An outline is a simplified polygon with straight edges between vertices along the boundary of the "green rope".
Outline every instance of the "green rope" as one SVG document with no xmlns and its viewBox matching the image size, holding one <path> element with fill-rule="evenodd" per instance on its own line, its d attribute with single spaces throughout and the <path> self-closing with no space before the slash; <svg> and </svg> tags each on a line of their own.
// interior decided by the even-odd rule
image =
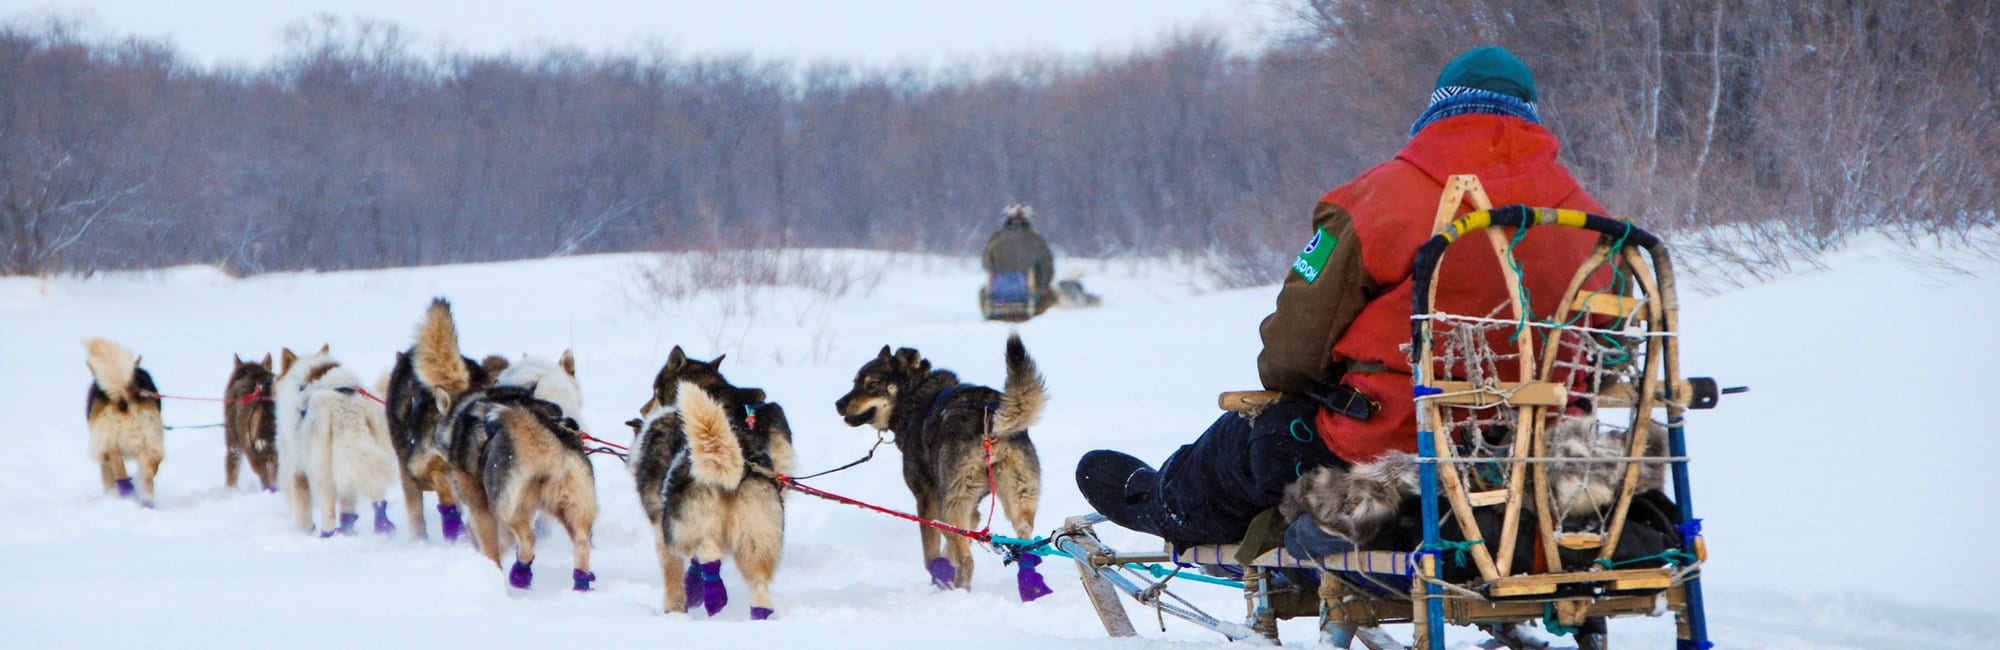
<svg viewBox="0 0 2000 650">
<path fill-rule="evenodd" d="M 1543 622 L 1545 630 L 1549 633 L 1558 636 L 1569 636 L 1576 632 L 1578 628 L 1567 626 L 1561 623 L 1554 610 L 1554 602 L 1545 602 L 1545 608 Z"/>
<path fill-rule="evenodd" d="M 1466 565 L 1466 553 L 1473 548 L 1484 543 L 1483 539 L 1464 541 L 1439 540 L 1435 545 L 1425 545 L 1419 550 L 1438 551 L 1453 551 L 1453 563 L 1460 566 Z"/>
<path fill-rule="evenodd" d="M 1669 549 L 1661 553 L 1618 561 L 1601 558 L 1592 562 L 1607 569 L 1616 568 L 1654 560 L 1660 560 L 1676 566 L 1683 566 L 1695 562 L 1696 558 L 1692 555 L 1677 549 Z"/>
<path fill-rule="evenodd" d="M 1531 221 L 1524 220 L 1523 225 L 1517 228 L 1505 251 L 1508 263 L 1515 275 L 1521 299 L 1516 306 L 1518 321 L 1516 329 L 1509 337 L 1508 342 L 1516 343 L 1521 334 L 1529 328 L 1529 313 L 1533 301 L 1525 283 L 1523 271 L 1514 253 L 1514 249 L 1523 239 Z"/>
<path fill-rule="evenodd" d="M 1169 569 L 1156 564 L 1122 563 L 1124 568 L 1147 574 L 1157 580 L 1170 576 L 1191 581 L 1243 589 L 1245 585 L 1241 582 L 1199 574 L 1174 574 L 1179 569 Z M 1072 555 L 1048 544 L 1046 538 L 1038 537 L 1032 540 L 1028 540 L 998 535 L 992 535 L 990 541 L 993 545 L 1009 547 L 1016 552 L 1033 554 L 1040 556 L 1054 556 L 1075 559 Z"/>
</svg>

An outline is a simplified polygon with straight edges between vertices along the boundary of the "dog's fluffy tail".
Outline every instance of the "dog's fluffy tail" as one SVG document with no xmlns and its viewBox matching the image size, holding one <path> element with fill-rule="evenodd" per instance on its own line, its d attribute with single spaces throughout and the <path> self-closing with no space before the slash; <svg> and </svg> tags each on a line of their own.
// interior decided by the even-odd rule
<svg viewBox="0 0 2000 650">
<path fill-rule="evenodd" d="M 698 482 L 722 488 L 734 488 L 744 479 L 745 463 L 742 450 L 725 412 L 723 405 L 698 386 L 683 381 L 678 388 L 676 404 L 688 442 L 691 475 Z"/>
<path fill-rule="evenodd" d="M 446 299 L 440 297 L 434 299 L 417 333 L 415 348 L 414 367 L 418 380 L 433 389 L 445 393 L 439 403 L 444 404 L 452 397 L 464 392 L 470 385 L 470 378 L 460 351 L 450 304 Z"/>
<path fill-rule="evenodd" d="M 116 343 L 104 338 L 88 338 L 84 340 L 87 351 L 87 364 L 99 388 L 110 396 L 124 395 L 131 384 L 135 375 L 138 362 L 133 352 Z"/>
<path fill-rule="evenodd" d="M 1007 374 L 1000 403 L 995 413 L 992 435 L 997 438 L 1012 435 L 1026 430 L 1037 422 L 1047 399 L 1045 382 L 1034 361 L 1028 354 L 1019 336 L 1011 334 L 1007 343 L 1006 356 Z"/>
</svg>

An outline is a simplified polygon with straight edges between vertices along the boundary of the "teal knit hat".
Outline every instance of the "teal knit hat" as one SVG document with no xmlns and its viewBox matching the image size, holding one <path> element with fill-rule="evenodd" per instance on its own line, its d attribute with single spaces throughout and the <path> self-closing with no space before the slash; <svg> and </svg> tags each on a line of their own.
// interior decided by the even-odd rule
<svg viewBox="0 0 2000 650">
<path fill-rule="evenodd" d="M 1532 103 L 1538 101 L 1533 76 L 1523 61 L 1503 47 L 1489 45 L 1474 48 L 1464 53 L 1445 66 L 1437 79 L 1436 88 L 1457 87 L 1471 88 L 1504 94 Z"/>
</svg>

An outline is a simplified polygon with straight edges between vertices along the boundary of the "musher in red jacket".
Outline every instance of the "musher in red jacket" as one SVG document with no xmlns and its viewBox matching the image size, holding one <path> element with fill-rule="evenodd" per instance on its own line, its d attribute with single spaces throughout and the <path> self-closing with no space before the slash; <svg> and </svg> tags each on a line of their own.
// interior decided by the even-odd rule
<svg viewBox="0 0 2000 650">
<path fill-rule="evenodd" d="M 1409 358 L 1402 347 L 1410 342 L 1411 276 L 1415 252 L 1431 235 L 1445 181 L 1454 174 L 1476 174 L 1495 206 L 1518 204 L 1604 212 L 1557 160 L 1559 142 L 1537 119 L 1534 79 L 1525 64 L 1505 49 L 1487 45 L 1467 51 L 1445 67 L 1406 147 L 1394 157 L 1323 196 L 1313 212 L 1311 239 L 1284 282 L 1273 313 L 1262 322 L 1259 373 L 1264 388 L 1287 395 L 1253 417 L 1225 413 L 1200 438 L 1174 452 L 1157 471 L 1135 457 L 1103 449 L 1085 454 L 1077 469 L 1078 486 L 1092 506 L 1115 523 L 1181 543 L 1234 543 L 1242 539 L 1254 516 L 1279 504 L 1285 486 L 1316 466 L 1364 464 L 1389 450 L 1417 451 Z M 1583 230 L 1554 228 L 1528 231 L 1514 247 L 1535 313 L 1552 313 L 1569 277 L 1592 250 L 1596 236 Z M 1490 247 L 1479 237 L 1474 245 L 1453 245 L 1440 263 L 1437 307 L 1459 314 L 1504 303 L 1508 296 Z M 1375 411 L 1364 419 L 1328 407 L 1353 402 L 1357 395 Z"/>
</svg>

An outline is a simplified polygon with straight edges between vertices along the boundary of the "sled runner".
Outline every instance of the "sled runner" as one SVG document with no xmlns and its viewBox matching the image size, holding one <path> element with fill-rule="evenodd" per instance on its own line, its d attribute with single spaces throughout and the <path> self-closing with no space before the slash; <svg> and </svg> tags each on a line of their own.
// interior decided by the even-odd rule
<svg viewBox="0 0 2000 650">
<path fill-rule="evenodd" d="M 1239 545 L 1178 547 L 1151 554 L 1124 553 L 1101 544 L 1092 528 L 1102 516 L 1072 517 L 1050 544 L 1073 557 L 1109 634 L 1134 634 L 1116 591 L 1146 606 L 1236 639 L 1258 636 L 1276 641 L 1278 619 L 1318 614 L 1322 645 L 1348 649 L 1357 638 L 1369 649 L 1404 648 L 1382 625 L 1411 623 L 1415 649 L 1443 648 L 1443 625 L 1475 625 L 1510 648 L 1544 647 L 1522 631 L 1535 623 L 1553 635 L 1574 634 L 1581 649 L 1606 648 L 1606 618 L 1671 613 L 1677 623 L 1678 648 L 1709 648 L 1699 578 L 1706 553 L 1692 506 L 1683 426 L 1687 409 L 1712 408 L 1722 392 L 1712 379 L 1681 376 L 1674 271 L 1663 241 L 1626 221 L 1576 211 L 1512 206 L 1494 209 L 1474 176 L 1455 176 L 1447 184 L 1433 236 L 1417 253 L 1413 272 L 1411 365 L 1417 426 L 1419 493 L 1406 500 L 1408 543 L 1386 544 L 1382 534 L 1359 540 L 1359 550 L 1301 558 L 1281 543 L 1247 560 Z M 1594 231 L 1596 246 L 1574 271 L 1560 300 L 1530 299 L 1514 250 L 1528 231 L 1547 227 Z M 1199 572 L 1239 575 L 1249 614 L 1242 625 L 1213 617 L 1172 595 L 1172 578 L 1132 571 L 1134 562 L 1181 566 L 1181 577 Z M 1503 279 L 1508 289 L 1504 303 L 1453 314 L 1440 307 L 1440 289 L 1475 271 Z M 1491 246 L 1498 268 L 1451 266 L 1453 278 L 1438 274 L 1449 246 L 1484 232 L 1486 241 L 1463 246 Z M 1224 393 L 1225 409 L 1251 410 L 1277 400 L 1275 392 Z M 1551 313 L 1536 313 L 1532 304 L 1557 305 Z M 1468 199 L 1474 211 L 1453 219 Z"/>
</svg>

